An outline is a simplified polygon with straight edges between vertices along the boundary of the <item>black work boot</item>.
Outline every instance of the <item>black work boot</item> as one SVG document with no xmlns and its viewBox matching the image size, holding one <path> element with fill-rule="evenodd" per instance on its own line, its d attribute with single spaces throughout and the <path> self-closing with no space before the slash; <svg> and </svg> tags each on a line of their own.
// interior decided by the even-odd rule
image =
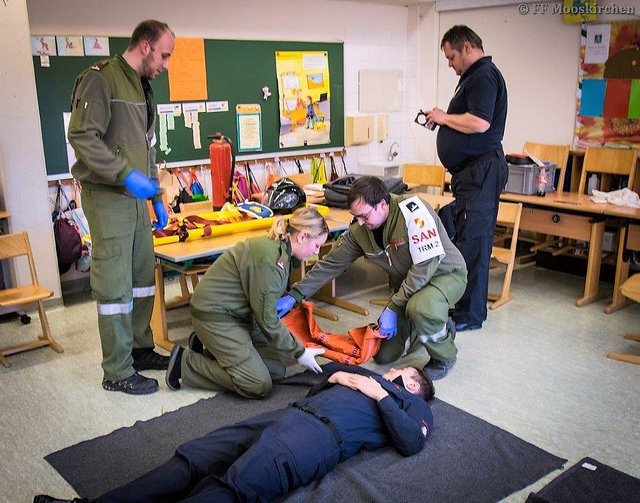
<svg viewBox="0 0 640 503">
<path fill-rule="evenodd" d="M 132 350 L 133 363 L 133 367 L 136 371 L 151 370 L 166 370 L 169 362 L 169 357 L 161 355 L 152 350 L 154 348 L 139 348 Z"/>
<path fill-rule="evenodd" d="M 445 377 L 456 362 L 456 358 L 448 361 L 431 358 L 423 370 L 429 377 L 433 381 L 441 379 Z"/>
<path fill-rule="evenodd" d="M 181 362 L 184 349 L 176 344 L 172 350 L 168 367 L 165 378 L 165 381 L 170 390 L 176 391 L 179 390 L 181 386 L 180 382 L 181 374 Z"/>
<path fill-rule="evenodd" d="M 136 373 L 124 379 L 116 381 L 112 381 L 105 379 L 103 380 L 102 385 L 105 390 L 112 391 L 120 391 L 129 394 L 137 395 L 148 394 L 158 391 L 159 387 L 158 383 L 156 379 L 148 378 Z"/>
</svg>

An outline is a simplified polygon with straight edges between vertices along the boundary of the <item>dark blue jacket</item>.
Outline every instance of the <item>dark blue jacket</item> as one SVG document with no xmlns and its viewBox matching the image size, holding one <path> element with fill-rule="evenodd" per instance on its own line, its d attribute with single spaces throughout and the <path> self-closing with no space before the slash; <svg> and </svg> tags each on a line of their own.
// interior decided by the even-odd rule
<svg viewBox="0 0 640 503">
<path fill-rule="evenodd" d="M 413 455 L 421 450 L 433 427 L 433 416 L 429 405 L 418 396 L 411 393 L 403 387 L 385 379 L 378 374 L 363 368 L 332 363 L 324 367 L 325 382 L 311 390 L 305 398 L 297 401 L 294 406 L 312 411 L 316 416 L 323 418 L 335 428 L 342 442 L 342 459 L 348 459 L 362 449 L 372 450 L 391 443 L 402 454 L 406 456 Z M 328 379 L 334 372 L 343 371 L 374 377 L 390 395 L 378 402 L 357 391 L 344 386 L 328 383 Z"/>
</svg>

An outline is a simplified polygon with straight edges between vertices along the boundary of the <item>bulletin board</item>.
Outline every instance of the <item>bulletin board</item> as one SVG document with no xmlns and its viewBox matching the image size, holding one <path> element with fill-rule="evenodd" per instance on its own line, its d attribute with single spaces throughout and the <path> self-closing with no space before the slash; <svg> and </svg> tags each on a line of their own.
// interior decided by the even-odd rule
<svg viewBox="0 0 640 503">
<path fill-rule="evenodd" d="M 579 80 L 577 94 L 577 113 L 573 148 L 583 149 L 589 146 L 601 146 L 625 148 L 640 148 L 640 20 L 609 23 L 586 23 L 582 25 Z"/>
<path fill-rule="evenodd" d="M 185 127 L 185 115 L 175 116 L 173 128 L 167 132 L 167 141 L 171 151 L 165 154 L 156 143 L 157 161 L 171 163 L 194 162 L 194 164 L 208 162 L 210 141 L 207 136 L 219 132 L 231 139 L 236 149 L 238 145 L 237 137 L 236 106 L 243 104 L 259 104 L 261 112 L 261 148 L 254 153 L 272 153 L 301 150 L 309 147 L 282 148 L 279 144 L 279 103 L 275 56 L 275 51 L 327 51 L 331 78 L 331 116 L 333 120 L 329 142 L 322 147 L 335 148 L 344 146 L 344 63 L 342 42 L 313 42 L 204 39 L 206 71 L 207 102 L 228 102 L 227 110 L 198 113 L 201 148 L 195 148 L 192 129 Z M 69 172 L 63 113 L 70 111 L 71 94 L 76 75 L 98 61 L 103 60 L 105 56 L 49 56 L 49 67 L 43 67 L 39 55 L 33 58 L 47 174 L 59 177 Z M 168 73 L 164 72 L 151 82 L 156 104 L 170 104 Z M 121 54 L 125 49 L 129 39 L 109 37 L 110 55 Z M 262 88 L 267 85 L 272 94 L 265 102 Z M 156 137 L 160 138 L 160 121 L 156 120 Z M 250 155 L 250 151 L 242 154 Z"/>
</svg>

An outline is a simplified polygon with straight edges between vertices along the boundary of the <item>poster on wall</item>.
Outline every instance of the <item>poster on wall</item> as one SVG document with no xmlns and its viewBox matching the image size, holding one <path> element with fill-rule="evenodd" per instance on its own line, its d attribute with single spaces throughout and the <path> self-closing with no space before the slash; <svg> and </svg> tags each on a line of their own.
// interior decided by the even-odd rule
<svg viewBox="0 0 640 503">
<path fill-rule="evenodd" d="M 280 122 L 279 143 L 281 148 L 325 144 L 330 143 L 330 86 L 328 56 L 327 51 L 275 51 L 280 115 Z"/>
<path fill-rule="evenodd" d="M 583 24 L 582 29 L 579 76 L 577 94 L 576 122 L 573 149 L 583 149 L 589 146 L 604 146 L 618 148 L 640 148 L 640 20 L 599 24 Z"/>
</svg>

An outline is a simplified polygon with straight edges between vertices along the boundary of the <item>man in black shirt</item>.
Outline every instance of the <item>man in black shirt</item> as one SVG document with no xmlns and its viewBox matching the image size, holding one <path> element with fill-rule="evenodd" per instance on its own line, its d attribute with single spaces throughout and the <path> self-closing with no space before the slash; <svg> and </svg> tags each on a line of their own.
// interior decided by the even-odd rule
<svg viewBox="0 0 640 503">
<path fill-rule="evenodd" d="M 507 110 L 507 91 L 503 77 L 489 56 L 485 56 L 481 38 L 467 26 L 457 25 L 446 32 L 440 44 L 450 67 L 461 77 L 446 112 L 436 107 L 427 113 L 427 119 L 440 125 L 437 137 L 437 147 L 440 160 L 452 175 L 452 190 L 455 197 L 455 235 L 454 242 L 464 257 L 468 271 L 468 282 L 465 293 L 456 305 L 453 316 L 458 331 L 479 329 L 487 316 L 487 305 L 489 266 L 500 193 L 506 184 L 508 171 L 501 143 L 504 133 Z"/>
</svg>

